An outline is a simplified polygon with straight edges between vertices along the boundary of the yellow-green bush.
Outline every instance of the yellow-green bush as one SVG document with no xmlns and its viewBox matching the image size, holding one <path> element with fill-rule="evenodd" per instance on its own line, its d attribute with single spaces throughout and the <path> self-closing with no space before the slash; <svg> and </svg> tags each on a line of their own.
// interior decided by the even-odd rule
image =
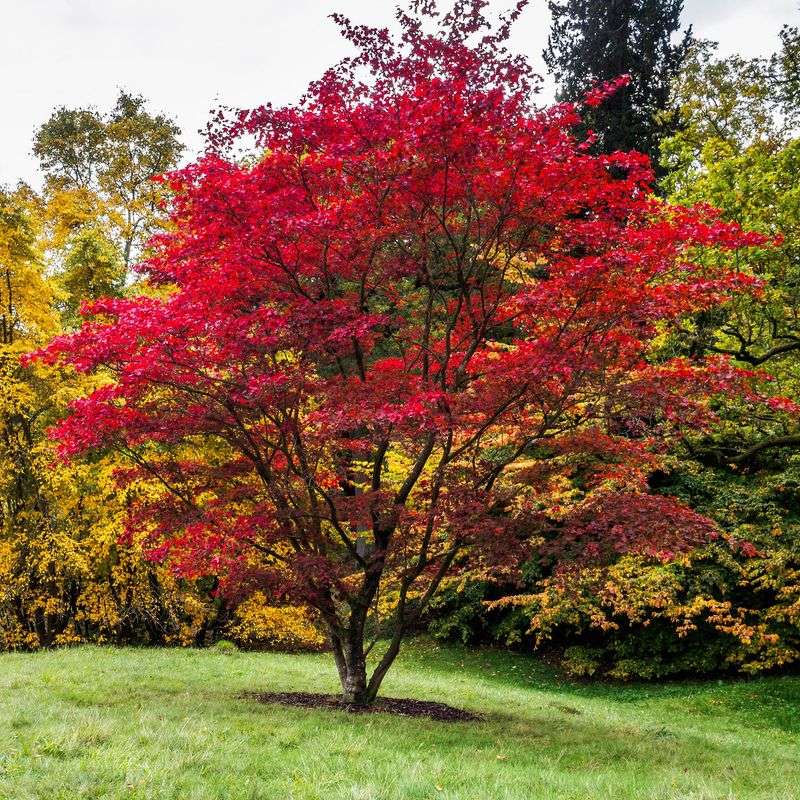
<svg viewBox="0 0 800 800">
<path fill-rule="evenodd" d="M 309 609 L 299 606 L 279 606 L 271 605 L 263 593 L 258 592 L 238 606 L 234 614 L 234 619 L 228 630 L 229 635 L 243 647 L 266 647 L 278 649 L 315 649 L 324 646 L 326 640 L 313 613 Z"/>
</svg>

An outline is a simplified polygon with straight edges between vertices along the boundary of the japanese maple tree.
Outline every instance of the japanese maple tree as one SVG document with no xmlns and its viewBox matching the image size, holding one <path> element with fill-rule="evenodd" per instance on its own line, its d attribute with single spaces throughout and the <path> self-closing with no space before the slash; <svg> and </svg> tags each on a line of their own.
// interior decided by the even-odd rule
<svg viewBox="0 0 800 800">
<path fill-rule="evenodd" d="M 745 380 L 723 362 L 647 361 L 653 340 L 682 316 L 712 306 L 753 282 L 726 269 L 726 258 L 691 261 L 699 247 L 730 251 L 763 241 L 703 209 L 671 208 L 650 195 L 651 166 L 640 153 L 593 155 L 573 135 L 581 108 L 569 103 L 538 111 L 533 103 L 536 83 L 525 60 L 507 53 L 504 43 L 521 6 L 491 30 L 477 0 L 440 16 L 431 2 L 397 14 L 401 37 L 336 18 L 357 53 L 326 73 L 297 106 L 258 109 L 219 120 L 211 140 L 215 147 L 198 162 L 166 177 L 175 193 L 171 229 L 153 242 L 154 254 L 140 269 L 157 290 L 144 297 L 92 301 L 82 330 L 54 341 L 40 357 L 106 376 L 100 388 L 78 402 L 56 431 L 65 457 L 109 447 L 128 455 L 134 467 L 119 479 L 151 477 L 154 488 L 131 513 L 130 526 L 150 532 L 155 556 L 169 558 L 182 575 L 215 574 L 226 592 L 262 590 L 315 608 L 327 630 L 347 703 L 371 703 L 406 634 L 451 571 L 479 561 L 490 569 L 512 569 L 529 550 L 548 492 L 516 494 L 507 476 L 545 443 L 566 452 L 607 452 L 602 496 L 560 522 L 570 553 L 586 542 L 664 552 L 711 530 L 711 524 L 673 500 L 648 496 L 645 479 L 663 442 L 684 428 L 707 424 L 706 397 Z M 368 635 L 380 592 L 391 594 L 391 615 L 377 632 L 388 636 L 372 675 L 367 674 Z M 258 155 L 242 164 L 224 154 L 243 137 L 256 137 Z M 599 103 L 614 85 L 591 92 L 586 103 Z"/>
</svg>

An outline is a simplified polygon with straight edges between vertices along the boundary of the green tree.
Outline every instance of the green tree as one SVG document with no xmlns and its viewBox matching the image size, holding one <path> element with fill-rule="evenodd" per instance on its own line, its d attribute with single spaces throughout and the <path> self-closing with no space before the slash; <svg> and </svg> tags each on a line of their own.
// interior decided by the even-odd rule
<svg viewBox="0 0 800 800">
<path fill-rule="evenodd" d="M 790 398 L 760 409 L 719 396 L 710 406 L 718 420 L 700 435 L 678 438 L 664 467 L 647 478 L 651 489 L 680 497 L 695 510 L 714 519 L 724 535 L 667 564 L 638 555 L 614 557 L 605 565 L 563 570 L 538 558 L 528 566 L 522 591 L 483 574 L 450 594 L 431 627 L 436 635 L 490 636 L 502 642 L 547 641 L 563 650 L 565 669 L 582 675 L 604 673 L 620 678 L 732 670 L 757 673 L 800 661 L 800 427 L 797 422 L 800 399 L 800 140 L 797 136 L 796 30 L 783 28 L 781 51 L 770 59 L 716 58 L 714 43 L 695 42 L 674 85 L 672 102 L 678 111 L 679 130 L 662 142 L 662 190 L 674 203 L 708 203 L 746 227 L 780 236 L 779 244 L 753 252 L 737 268 L 749 270 L 764 284 L 759 298 L 744 292 L 720 308 L 687 319 L 678 335 L 665 337 L 650 357 L 721 355 L 756 371 L 763 368 L 775 377 L 762 390 Z M 585 491 L 585 465 L 579 464 L 564 489 L 565 496 Z"/>
<path fill-rule="evenodd" d="M 759 297 L 743 293 L 711 313 L 697 314 L 653 356 L 724 356 L 754 370 L 765 369 L 775 378 L 762 388 L 774 394 L 777 402 L 755 412 L 751 405 L 719 396 L 711 407 L 718 421 L 700 436 L 686 437 L 676 448 L 668 473 L 650 475 L 651 488 L 678 496 L 696 510 L 713 518 L 726 535 L 668 565 L 626 556 L 601 569 L 545 577 L 521 603 L 528 631 L 541 640 L 556 636 L 567 647 L 566 666 L 576 672 L 605 671 L 619 678 L 731 669 L 756 673 L 800 660 L 800 516 L 797 501 L 800 478 L 800 428 L 797 411 L 800 398 L 800 142 L 795 129 L 797 103 L 792 104 L 793 46 L 797 34 L 785 27 L 782 51 L 771 59 L 715 58 L 715 45 L 704 41 L 693 46 L 674 88 L 673 98 L 679 114 L 680 129 L 662 142 L 663 188 L 671 201 L 685 204 L 704 203 L 719 208 L 723 218 L 735 219 L 746 227 L 780 236 L 776 245 L 755 252 L 738 268 L 751 270 L 764 286 Z"/>
<path fill-rule="evenodd" d="M 585 118 L 586 125 L 598 134 L 600 147 L 606 152 L 621 150 L 638 150 L 657 160 L 659 140 L 674 130 L 674 119 L 663 113 L 668 106 L 672 82 L 679 70 L 691 41 L 691 29 L 687 30 L 676 45 L 672 36 L 679 30 L 683 0 L 550 0 L 549 5 L 553 19 L 551 31 L 544 59 L 559 85 L 559 99 L 573 101 L 579 100 L 594 84 L 612 80 L 624 74 L 631 75 L 630 85 L 619 90 L 598 108 L 589 110 Z"/>
<path fill-rule="evenodd" d="M 782 110 L 788 120 L 796 125 L 800 111 L 800 30 L 796 27 L 786 25 L 780 33 L 782 49 L 771 58 L 771 76 L 774 88 L 781 103 Z"/>
<path fill-rule="evenodd" d="M 85 225 L 70 238 L 65 250 L 62 270 L 59 276 L 59 283 L 64 292 L 61 304 L 67 324 L 78 324 L 78 308 L 82 300 L 95 300 L 103 297 L 118 296 L 123 289 L 125 273 L 124 265 L 117 247 L 100 225 Z"/>
<path fill-rule="evenodd" d="M 780 236 L 780 245 L 755 252 L 748 265 L 763 284 L 763 294 L 756 300 L 741 295 L 713 314 L 700 315 L 686 326 L 678 346 L 693 355 L 718 352 L 752 368 L 765 368 L 777 378 L 774 391 L 800 399 L 800 139 L 796 138 L 790 117 L 777 113 L 784 100 L 782 85 L 767 59 L 714 58 L 714 45 L 704 42 L 694 47 L 674 91 L 681 118 L 681 130 L 663 142 L 663 165 L 668 172 L 662 184 L 671 200 L 682 203 L 708 203 L 720 209 L 724 217 L 738 220 L 746 227 Z M 740 417 L 730 409 L 730 423 L 718 432 L 720 455 L 726 459 L 745 461 L 773 447 L 800 445 L 800 432 L 793 415 L 777 412 L 765 418 Z"/>
<path fill-rule="evenodd" d="M 110 113 L 102 113 L 92 108 L 80 109 L 58 108 L 36 133 L 33 148 L 46 179 L 48 194 L 66 191 L 91 192 L 99 198 L 105 235 L 118 242 L 121 260 L 126 270 L 164 218 L 159 205 L 164 196 L 164 188 L 152 181 L 153 177 L 175 167 L 184 148 L 179 140 L 180 130 L 169 116 L 149 112 L 144 98 L 122 91 Z"/>
</svg>

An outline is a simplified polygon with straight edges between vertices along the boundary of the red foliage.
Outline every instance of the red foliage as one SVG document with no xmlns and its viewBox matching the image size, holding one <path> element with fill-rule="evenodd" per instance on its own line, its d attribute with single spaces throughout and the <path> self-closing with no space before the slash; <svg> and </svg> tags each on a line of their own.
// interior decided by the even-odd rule
<svg viewBox="0 0 800 800">
<path fill-rule="evenodd" d="M 742 376 L 718 363 L 647 364 L 647 352 L 659 327 L 756 285 L 750 277 L 690 261 L 697 247 L 735 249 L 764 242 L 706 209 L 672 208 L 651 196 L 651 167 L 640 153 L 593 156 L 572 135 L 580 115 L 572 104 L 534 110 L 530 69 L 502 48 L 507 30 L 483 35 L 479 3 L 460 3 L 458 13 L 441 18 L 439 35 L 424 34 L 416 15 L 399 14 L 404 40 L 338 20 L 360 55 L 327 72 L 299 106 L 244 112 L 214 130 L 216 151 L 167 178 L 176 193 L 172 229 L 155 241 L 155 255 L 140 268 L 151 282 L 176 287 L 165 299 L 103 300 L 86 305 L 84 329 L 55 341 L 38 357 L 112 375 L 112 382 L 81 401 L 55 432 L 67 457 L 97 447 L 119 448 L 174 496 L 143 503 L 134 515 L 186 574 L 218 572 L 232 589 L 265 580 L 320 609 L 334 640 L 365 616 L 383 574 L 392 569 L 404 595 L 416 580 L 429 589 L 474 544 L 498 560 L 518 553 L 520 527 L 497 509 L 495 489 L 505 469 L 537 444 L 590 428 L 623 443 L 644 433 L 655 442 L 677 426 L 704 424 L 704 397 L 740 385 Z M 675 548 L 658 537 L 685 528 L 696 537 L 700 520 L 667 501 L 636 493 L 618 497 L 594 520 L 576 519 L 571 532 L 624 543 L 650 520 L 653 551 Z M 243 134 L 256 136 L 262 155 L 251 164 L 236 164 L 221 154 Z M 405 453 L 405 472 L 386 478 L 386 453 Z"/>
<path fill-rule="evenodd" d="M 618 554 L 633 552 L 667 561 L 672 559 L 677 553 L 684 552 L 706 541 L 714 526 L 712 521 L 668 497 L 620 492 L 601 492 L 566 517 L 558 544 L 559 557 L 564 561 L 564 550 L 571 551 L 573 561 L 600 561 Z"/>
</svg>

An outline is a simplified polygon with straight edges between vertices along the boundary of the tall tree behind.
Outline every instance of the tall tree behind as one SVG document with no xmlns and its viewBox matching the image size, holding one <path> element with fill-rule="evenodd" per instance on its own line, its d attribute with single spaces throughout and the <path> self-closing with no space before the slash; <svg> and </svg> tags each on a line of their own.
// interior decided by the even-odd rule
<svg viewBox="0 0 800 800">
<path fill-rule="evenodd" d="M 679 43 L 672 43 L 673 36 L 679 29 L 684 0 L 550 0 L 549 5 L 553 18 L 548 47 L 542 55 L 559 85 L 559 100 L 578 101 L 595 83 L 609 81 L 626 74 L 631 76 L 631 83 L 585 115 L 585 124 L 599 135 L 598 145 L 603 151 L 636 150 L 648 154 L 656 164 L 660 139 L 674 131 L 676 117 L 665 113 L 669 103 L 671 84 L 679 71 L 691 41 L 691 28 L 687 29 Z"/>
<path fill-rule="evenodd" d="M 94 247 L 106 248 L 109 239 L 118 244 L 120 261 L 126 269 L 139 255 L 143 246 L 158 226 L 164 215 L 159 207 L 164 191 L 152 178 L 175 167 L 183 150 L 179 129 L 169 117 L 148 111 L 144 98 L 122 91 L 110 113 L 104 114 L 94 109 L 58 108 L 36 133 L 33 148 L 46 179 L 48 194 L 51 198 L 65 192 L 71 195 L 72 216 L 77 206 L 91 207 L 82 215 L 92 218 L 93 233 L 100 243 Z M 103 231 L 98 226 L 98 210 L 103 218 Z"/>
<path fill-rule="evenodd" d="M 793 124 L 796 128 L 800 122 L 800 28 L 787 25 L 780 31 L 781 49 L 771 57 L 771 85 L 779 103 L 780 108 L 788 124 Z"/>
</svg>

